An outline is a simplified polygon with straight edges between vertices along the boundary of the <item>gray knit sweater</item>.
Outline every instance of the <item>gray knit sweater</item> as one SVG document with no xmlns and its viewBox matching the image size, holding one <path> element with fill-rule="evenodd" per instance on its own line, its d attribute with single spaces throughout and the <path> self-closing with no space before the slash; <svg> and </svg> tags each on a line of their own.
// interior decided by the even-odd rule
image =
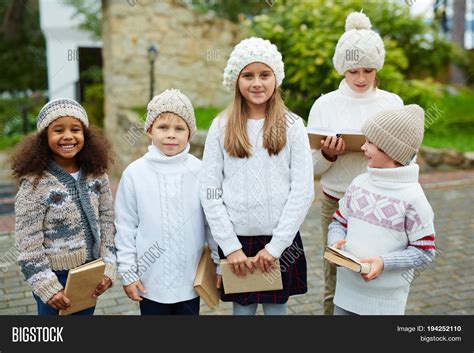
<svg viewBox="0 0 474 353">
<path fill-rule="evenodd" d="M 27 282 L 32 286 L 33 292 L 46 303 L 55 294 L 63 288 L 53 271 L 68 270 L 79 266 L 90 260 L 101 257 L 106 264 L 105 275 L 114 280 L 116 269 L 116 257 L 114 243 L 114 225 L 113 202 L 107 174 L 97 177 L 81 174 L 77 181 L 68 173 L 55 163 L 51 162 L 44 176 L 40 178 L 37 186 L 33 187 L 33 176 L 25 176 L 20 181 L 20 187 L 16 196 L 15 209 L 16 221 L 15 228 L 16 246 L 19 252 L 18 261 Z"/>
</svg>

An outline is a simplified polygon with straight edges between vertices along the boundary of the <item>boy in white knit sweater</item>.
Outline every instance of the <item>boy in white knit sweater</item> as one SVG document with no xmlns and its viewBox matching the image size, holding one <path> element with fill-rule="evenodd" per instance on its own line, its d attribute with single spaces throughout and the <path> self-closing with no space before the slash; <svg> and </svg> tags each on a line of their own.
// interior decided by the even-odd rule
<svg viewBox="0 0 474 353">
<path fill-rule="evenodd" d="M 436 251 L 432 208 L 428 202 L 418 181 L 419 167 L 416 163 L 410 163 L 421 145 L 424 129 L 424 112 L 418 105 L 409 105 L 399 109 L 379 113 L 366 121 L 362 127 L 367 142 L 361 147 L 368 162 L 368 172 L 355 178 L 344 195 L 329 227 L 328 244 L 348 251 L 359 257 L 360 261 L 371 264 L 371 271 L 365 276 L 344 268 L 338 267 L 334 302 L 335 306 L 334 315 L 404 315 L 413 270 L 418 267 L 425 266 L 434 260 Z"/>
<path fill-rule="evenodd" d="M 308 120 L 308 128 L 327 128 L 337 131 L 344 129 L 359 130 L 366 119 L 372 115 L 385 110 L 401 108 L 403 103 L 400 97 L 393 93 L 378 88 L 377 74 L 383 67 L 385 55 L 384 43 L 379 34 L 371 29 L 370 19 L 363 13 L 355 12 L 349 15 L 346 20 L 346 31 L 340 38 L 337 44 L 333 59 L 334 66 L 338 73 L 345 78 L 341 81 L 337 90 L 321 95 L 315 102 L 311 109 Z M 323 192 L 321 207 L 321 226 L 323 237 L 323 243 L 327 243 L 327 236 L 328 228 L 339 201 L 354 178 L 359 175 L 366 172 L 366 160 L 361 152 L 346 151 L 343 138 L 327 137 L 321 144 L 321 148 L 313 151 L 314 174 L 321 176 L 321 185 Z M 332 315 L 334 310 L 333 301 L 336 279 L 336 272 L 334 267 L 324 260 L 324 276 L 325 282 L 323 308 L 325 315 Z"/>
<path fill-rule="evenodd" d="M 140 302 L 141 315 L 199 315 L 199 297 L 193 287 L 196 270 L 206 241 L 208 242 L 214 262 L 218 263 L 217 245 L 213 240 L 206 223 L 199 196 L 199 176 L 201 168 L 201 161 L 189 153 L 189 140 L 196 132 L 196 124 L 192 105 L 188 98 L 177 89 L 170 89 L 153 98 L 149 103 L 145 130 L 151 141 L 148 151 L 143 157 L 130 164 L 123 173 L 116 196 L 115 210 L 117 234 L 115 238 L 117 253 L 118 271 L 122 276 L 125 292 L 130 299 Z"/>
</svg>

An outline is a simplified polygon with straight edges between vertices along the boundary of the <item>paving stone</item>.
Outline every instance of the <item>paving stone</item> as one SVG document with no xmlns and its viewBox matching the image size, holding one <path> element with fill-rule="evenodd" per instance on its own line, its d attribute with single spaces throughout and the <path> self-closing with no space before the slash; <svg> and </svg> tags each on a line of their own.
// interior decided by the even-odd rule
<svg viewBox="0 0 474 353">
<path fill-rule="evenodd" d="M 35 303 L 35 300 L 32 298 L 22 298 L 24 299 L 11 300 L 8 302 L 10 307 L 27 306 Z"/>
<path fill-rule="evenodd" d="M 466 291 L 465 291 L 453 293 L 452 294 L 453 297 L 459 300 L 473 301 L 474 301 L 474 290 L 468 290 Z"/>
<path fill-rule="evenodd" d="M 108 299 L 110 300 L 99 300 L 97 306 L 99 308 L 106 308 L 112 306 L 117 306 L 117 302 L 113 299 Z"/>
<path fill-rule="evenodd" d="M 22 285 L 22 286 L 13 287 L 5 288 L 4 290 L 5 294 L 17 293 L 22 292 L 30 292 L 29 288 L 27 287 Z"/>
<path fill-rule="evenodd" d="M 27 308 L 26 304 L 22 306 L 14 307 L 1 310 L 1 314 L 4 315 L 15 315 L 26 314 Z"/>
</svg>

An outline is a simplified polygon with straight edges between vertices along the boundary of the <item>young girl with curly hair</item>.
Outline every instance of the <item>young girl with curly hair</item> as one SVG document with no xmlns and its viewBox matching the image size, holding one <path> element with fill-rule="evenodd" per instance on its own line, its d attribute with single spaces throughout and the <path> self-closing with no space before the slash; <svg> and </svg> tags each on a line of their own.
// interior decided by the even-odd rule
<svg viewBox="0 0 474 353">
<path fill-rule="evenodd" d="M 106 264 L 103 278 L 91 295 L 97 297 L 111 287 L 116 267 L 116 259 L 114 243 L 114 221 L 112 196 L 106 171 L 111 163 L 111 151 L 109 143 L 97 130 L 89 127 L 87 114 L 82 106 L 74 100 L 60 98 L 47 103 L 41 110 L 37 118 L 37 133 L 29 136 L 21 143 L 12 159 L 13 174 L 19 183 L 19 190 L 16 196 L 15 207 L 16 222 L 15 227 L 16 246 L 19 252 L 18 261 L 25 278 L 32 288 L 39 315 L 57 315 L 59 310 L 68 308 L 71 303 L 63 291 L 69 270 L 101 257 Z M 76 313 L 80 315 L 93 315 L 95 307 Z"/>
</svg>

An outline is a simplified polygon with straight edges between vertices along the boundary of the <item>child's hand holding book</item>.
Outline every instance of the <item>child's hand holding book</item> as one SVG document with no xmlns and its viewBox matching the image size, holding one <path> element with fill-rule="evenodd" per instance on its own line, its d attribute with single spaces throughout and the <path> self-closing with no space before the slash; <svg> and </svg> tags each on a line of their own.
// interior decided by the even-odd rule
<svg viewBox="0 0 474 353">
<path fill-rule="evenodd" d="M 321 149 L 323 156 L 327 159 L 331 161 L 335 161 L 338 155 L 341 155 L 345 153 L 345 143 L 343 139 L 339 136 L 327 136 L 325 140 L 321 140 Z"/>
<path fill-rule="evenodd" d="M 357 258 L 357 262 L 367 264 L 370 266 L 370 270 L 365 274 L 361 273 L 362 278 L 367 282 L 375 279 L 380 276 L 384 268 L 384 264 L 383 260 L 379 255 L 374 257 L 362 258 Z M 346 240 L 340 240 L 335 242 L 331 247 L 342 250 L 342 247 L 346 244 Z M 340 266 L 329 260 L 328 261 L 335 266 L 340 267 Z"/>
<path fill-rule="evenodd" d="M 343 240 L 339 240 L 331 246 L 327 246 L 324 252 L 324 258 L 334 265 L 340 267 L 340 266 L 344 267 L 361 274 L 362 275 L 367 275 L 371 274 L 369 278 L 364 278 L 366 281 L 371 280 L 377 277 L 381 273 L 379 259 L 377 258 L 373 258 L 361 259 L 347 251 L 341 249 L 347 241 Z M 371 273 L 371 267 L 372 263 L 376 263 L 379 265 Z"/>
<path fill-rule="evenodd" d="M 238 276 L 244 277 L 247 269 L 253 274 L 254 269 L 254 265 L 247 257 L 243 251 L 240 249 L 231 253 L 227 256 L 227 260 L 231 266 L 231 269 L 234 274 Z"/>
<path fill-rule="evenodd" d="M 333 247 L 337 249 L 343 250 L 342 249 L 342 247 L 346 244 L 346 240 L 338 240 L 331 246 Z M 340 267 L 340 265 L 336 264 L 333 262 L 329 260 L 328 260 L 331 264 L 337 267 Z"/>
<path fill-rule="evenodd" d="M 252 263 L 263 272 L 269 272 L 271 269 L 275 264 L 276 258 L 274 258 L 265 248 L 261 250 L 260 250 L 253 259 Z"/>
<path fill-rule="evenodd" d="M 370 272 L 367 274 L 361 274 L 361 275 L 366 282 L 368 282 L 375 279 L 380 276 L 384 268 L 384 264 L 383 259 L 379 256 L 374 256 L 376 257 L 363 258 L 359 258 L 359 262 L 363 263 L 367 263 L 370 264 Z"/>
<path fill-rule="evenodd" d="M 61 290 L 52 297 L 47 303 L 50 306 L 57 310 L 66 310 L 71 306 L 70 301 L 64 294 L 64 290 Z"/>
<path fill-rule="evenodd" d="M 103 278 L 96 288 L 92 296 L 95 298 L 97 298 L 101 295 L 112 286 L 112 281 L 109 277 L 105 276 L 103 276 Z"/>
</svg>

